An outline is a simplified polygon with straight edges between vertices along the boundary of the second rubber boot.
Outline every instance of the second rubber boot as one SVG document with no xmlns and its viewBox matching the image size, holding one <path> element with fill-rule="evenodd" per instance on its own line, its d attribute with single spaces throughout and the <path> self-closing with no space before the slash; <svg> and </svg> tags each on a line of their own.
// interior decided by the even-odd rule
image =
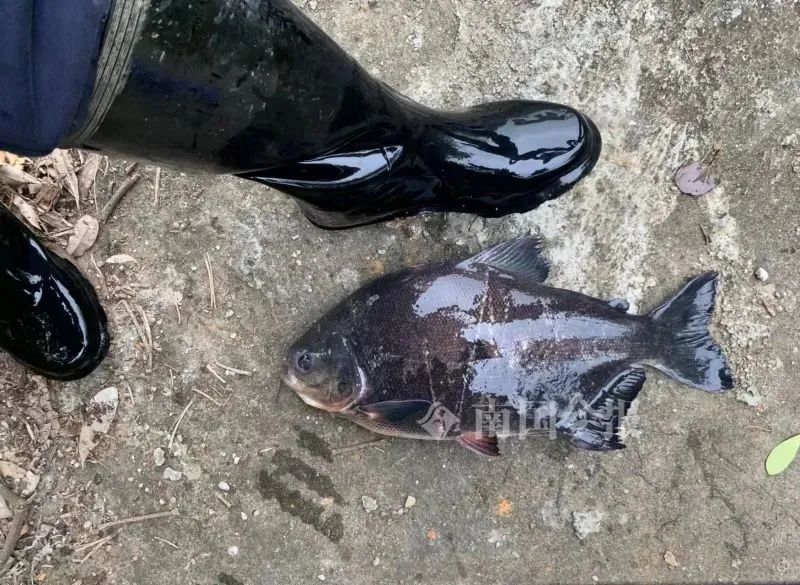
<svg viewBox="0 0 800 585">
<path fill-rule="evenodd" d="M 81 378 L 94 370 L 107 353 L 109 344 L 106 316 L 92 287 L 75 266 L 45 248 L 37 239 L 33 233 L 0 204 L 0 324 L 0 348 L 5 350 L 18 361 L 40 374 L 53 379 L 70 380 Z"/>
<path fill-rule="evenodd" d="M 489 103 L 460 112 L 441 112 L 419 105 L 373 78 L 288 0 L 174 2 L 170 0 L 114 0 L 101 49 L 97 77 L 87 119 L 66 144 L 147 159 L 155 162 L 235 174 L 272 186 L 295 197 L 310 220 L 326 228 L 345 228 L 429 210 L 470 212 L 488 217 L 527 211 L 565 192 L 592 169 L 600 154 L 601 136 L 591 120 L 570 107 L 537 101 L 510 101 Z"/>
</svg>

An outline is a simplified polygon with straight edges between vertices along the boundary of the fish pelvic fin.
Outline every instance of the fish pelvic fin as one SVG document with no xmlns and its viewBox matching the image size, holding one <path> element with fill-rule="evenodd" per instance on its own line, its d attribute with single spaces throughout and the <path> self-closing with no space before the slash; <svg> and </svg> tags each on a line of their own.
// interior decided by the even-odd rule
<svg viewBox="0 0 800 585">
<path fill-rule="evenodd" d="M 622 436 L 622 425 L 632 403 L 638 395 L 646 379 L 645 371 L 641 368 L 634 367 L 622 371 L 611 379 L 585 409 L 585 418 L 571 421 L 565 430 L 572 435 L 571 444 L 577 448 L 594 451 L 611 451 L 625 448 Z"/>
<path fill-rule="evenodd" d="M 456 442 L 460 445 L 472 451 L 477 454 L 486 456 L 495 457 L 500 455 L 497 437 L 494 435 L 487 435 L 474 432 L 463 432 L 456 437 Z"/>
<path fill-rule="evenodd" d="M 549 275 L 550 265 L 548 260 L 544 257 L 542 243 L 539 238 L 531 236 L 524 236 L 502 243 L 483 251 L 472 257 L 459 263 L 456 267 L 468 270 L 473 269 L 481 265 L 492 267 L 504 272 L 538 283 L 543 283 Z"/>
<path fill-rule="evenodd" d="M 722 392 L 733 388 L 734 380 L 729 364 L 721 349 L 714 341 L 709 330 L 709 326 L 714 309 L 719 274 L 715 272 L 707 272 L 692 279 L 677 295 L 648 315 L 665 333 L 669 341 L 668 346 L 652 365 L 677 380 L 698 389 L 710 392 Z"/>
</svg>

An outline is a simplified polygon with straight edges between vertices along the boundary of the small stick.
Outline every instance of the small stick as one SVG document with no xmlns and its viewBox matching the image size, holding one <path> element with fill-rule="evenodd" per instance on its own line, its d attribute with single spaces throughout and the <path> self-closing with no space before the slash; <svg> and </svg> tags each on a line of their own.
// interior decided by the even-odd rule
<svg viewBox="0 0 800 585">
<path fill-rule="evenodd" d="M 362 449 L 368 447 L 378 445 L 387 441 L 384 439 L 380 438 L 369 441 L 364 442 L 349 446 L 333 449 L 330 451 L 335 455 L 343 453 L 350 452 Z"/>
<path fill-rule="evenodd" d="M 135 401 L 132 392 L 131 388 L 128 382 L 126 381 L 125 383 L 128 394 L 133 406 L 135 406 Z"/>
<path fill-rule="evenodd" d="M 140 181 L 141 177 L 140 175 L 133 175 L 119 187 L 106 204 L 103 209 L 100 215 L 100 223 L 106 223 L 124 196 Z"/>
<path fill-rule="evenodd" d="M 0 496 L 8 502 L 14 513 L 12 522 L 8 530 L 4 544 L 0 552 L 0 577 L 6 572 L 6 565 L 15 549 L 30 508 L 30 504 L 0 483 Z"/>
<path fill-rule="evenodd" d="M 215 361 L 216 365 L 221 367 L 228 371 L 228 372 L 245 376 L 251 376 L 253 372 L 242 370 L 228 366 L 216 360 Z"/>
<path fill-rule="evenodd" d="M 220 376 L 213 368 L 211 365 L 207 364 L 206 367 L 207 370 L 218 379 L 221 383 L 225 384 L 227 383 L 225 379 Z"/>
<path fill-rule="evenodd" d="M 115 532 L 114 534 L 103 537 L 82 545 L 76 546 L 73 552 L 78 553 L 89 548 L 91 548 L 98 544 L 101 544 L 109 540 L 117 534 Z"/>
<path fill-rule="evenodd" d="M 221 403 L 206 393 L 198 389 L 192 387 L 192 391 L 202 396 L 210 401 L 216 405 L 216 406 L 221 407 L 222 405 Z"/>
<path fill-rule="evenodd" d="M 215 493 L 216 497 L 229 509 L 233 506 L 232 505 L 222 494 L 218 493 Z"/>
<path fill-rule="evenodd" d="M 126 310 L 143 344 L 149 353 L 150 349 L 148 345 L 148 340 L 144 332 L 140 326 L 127 300 L 120 301 Z"/>
<path fill-rule="evenodd" d="M 210 257 L 208 253 L 206 253 L 204 258 L 207 270 L 209 280 L 210 298 L 210 307 L 212 310 L 216 310 L 216 297 L 215 292 L 214 277 L 213 272 L 210 261 Z"/>
<path fill-rule="evenodd" d="M 168 446 L 171 449 L 179 426 L 189 409 L 192 405 L 196 397 L 192 397 L 177 419 L 172 431 Z"/>
<path fill-rule="evenodd" d="M 179 546 L 170 541 L 160 537 L 154 535 L 154 539 L 165 543 L 177 550 L 181 549 L 180 548 Z"/>
<path fill-rule="evenodd" d="M 159 166 L 156 170 L 156 173 L 154 183 L 154 198 L 153 205 L 158 208 L 159 204 L 159 195 L 161 176 L 161 169 Z"/>
<path fill-rule="evenodd" d="M 171 293 L 170 297 L 171 295 L 176 310 L 178 322 L 178 325 L 181 325 L 181 316 L 180 309 L 177 297 L 178 296 L 173 293 Z"/>
<path fill-rule="evenodd" d="M 148 353 L 148 372 L 152 372 L 153 351 L 153 347 L 152 334 L 148 319 L 145 312 L 141 306 L 137 304 L 137 308 L 141 316 L 144 329 L 147 337 Z"/>
<path fill-rule="evenodd" d="M 157 519 L 172 516 L 179 516 L 180 514 L 176 508 L 170 511 L 137 516 L 119 520 L 107 522 L 102 524 L 97 528 L 99 532 L 111 527 L 136 523 L 153 519 Z"/>
<path fill-rule="evenodd" d="M 133 162 L 125 168 L 125 172 L 127 175 L 131 175 L 138 168 L 139 164 L 138 162 Z"/>
<path fill-rule="evenodd" d="M 79 564 L 83 564 L 87 560 L 98 550 L 105 544 L 116 536 L 116 532 L 106 537 L 99 539 L 94 545 L 91 549 L 79 562 Z"/>
</svg>

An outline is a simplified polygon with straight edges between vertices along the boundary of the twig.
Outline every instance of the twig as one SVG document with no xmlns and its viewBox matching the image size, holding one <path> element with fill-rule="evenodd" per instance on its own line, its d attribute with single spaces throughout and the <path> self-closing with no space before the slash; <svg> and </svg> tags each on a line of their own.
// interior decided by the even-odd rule
<svg viewBox="0 0 800 585">
<path fill-rule="evenodd" d="M 14 514 L 12 522 L 8 530 L 3 547 L 0 551 L 0 577 L 6 572 L 6 566 L 15 548 L 28 515 L 30 508 L 30 504 L 25 500 L 18 496 L 4 485 L 0 484 L 0 496 L 8 502 Z"/>
<path fill-rule="evenodd" d="M 158 208 L 159 205 L 159 196 L 161 176 L 161 169 L 159 166 L 156 170 L 154 185 L 154 198 L 153 205 Z"/>
<path fill-rule="evenodd" d="M 222 494 L 218 493 L 215 493 L 216 497 L 229 509 L 233 506 L 232 505 Z"/>
<path fill-rule="evenodd" d="M 153 519 L 157 519 L 172 516 L 179 516 L 180 514 L 176 508 L 170 511 L 162 512 L 138 516 L 135 516 L 128 518 L 104 523 L 97 527 L 99 532 L 111 527 L 136 523 Z"/>
<path fill-rule="evenodd" d="M 139 312 L 142 319 L 143 326 L 147 337 L 148 357 L 148 372 L 152 372 L 153 349 L 153 345 L 152 334 L 148 319 L 145 312 L 141 306 L 137 304 L 137 308 Z"/>
<path fill-rule="evenodd" d="M 384 439 L 380 438 L 369 441 L 364 442 L 349 446 L 338 448 L 332 449 L 331 452 L 335 455 L 359 450 L 376 445 L 388 442 Z"/>
<path fill-rule="evenodd" d="M 128 382 L 126 380 L 125 384 L 128 394 L 133 406 L 135 406 L 135 401 L 132 392 L 131 388 Z"/>
<path fill-rule="evenodd" d="M 168 446 L 171 449 L 179 426 L 188 411 L 192 405 L 195 399 L 194 395 L 188 403 L 177 419 L 172 431 Z"/>
<path fill-rule="evenodd" d="M 107 541 L 114 537 L 116 533 L 97 539 L 88 543 L 77 546 L 74 548 L 73 552 L 78 553 L 95 546 L 98 544 L 102 544 Z"/>
<path fill-rule="evenodd" d="M 181 316 L 180 309 L 178 301 L 177 296 L 173 291 L 170 295 L 171 296 L 176 310 L 178 322 L 178 325 L 181 325 Z"/>
<path fill-rule="evenodd" d="M 125 168 L 125 172 L 127 175 L 131 175 L 132 173 L 138 169 L 139 163 L 137 162 L 133 162 Z"/>
<path fill-rule="evenodd" d="M 165 543 L 177 550 L 181 549 L 180 548 L 179 546 L 170 541 L 160 537 L 154 535 L 154 539 Z"/>
<path fill-rule="evenodd" d="M 140 175 L 133 175 L 120 186 L 105 205 L 100 215 L 100 223 L 106 223 L 117 206 L 125 195 L 140 181 L 141 177 Z"/>
<path fill-rule="evenodd" d="M 245 376 L 251 376 L 252 372 L 239 369 L 228 366 L 216 360 L 215 361 L 216 365 L 228 371 L 228 372 Z"/>
<path fill-rule="evenodd" d="M 198 389 L 192 387 L 192 391 L 202 396 L 210 401 L 216 405 L 216 406 L 221 407 L 222 405 L 221 403 L 206 393 Z"/>
<path fill-rule="evenodd" d="M 114 533 L 110 535 L 100 539 L 91 544 L 95 545 L 89 551 L 79 562 L 79 564 L 82 564 L 90 558 L 98 550 L 109 541 L 115 537 L 117 533 Z"/>
<path fill-rule="evenodd" d="M 222 384 L 226 384 L 227 383 L 225 379 L 221 377 L 211 365 L 207 364 L 206 369 L 219 380 Z"/>
<path fill-rule="evenodd" d="M 215 311 L 217 307 L 216 302 L 215 288 L 213 271 L 211 265 L 210 261 L 210 257 L 208 253 L 206 253 L 204 258 L 207 270 L 209 280 L 210 300 L 210 308 Z"/>
</svg>

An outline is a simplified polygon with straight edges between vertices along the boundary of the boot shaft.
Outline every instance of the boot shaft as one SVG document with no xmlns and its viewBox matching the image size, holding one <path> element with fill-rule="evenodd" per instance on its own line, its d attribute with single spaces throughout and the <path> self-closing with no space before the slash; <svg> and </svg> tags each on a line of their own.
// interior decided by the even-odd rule
<svg viewBox="0 0 800 585">
<path fill-rule="evenodd" d="M 244 173 L 314 157 L 363 136 L 388 140 L 403 131 L 404 111 L 391 91 L 367 74 L 357 63 L 288 0 L 265 0 L 233 3 L 217 0 L 193 4 L 191 10 L 183 3 L 166 0 L 117 0 L 109 20 L 89 119 L 82 129 L 68 139 L 73 146 L 113 152 L 156 162 L 216 172 Z"/>
</svg>

